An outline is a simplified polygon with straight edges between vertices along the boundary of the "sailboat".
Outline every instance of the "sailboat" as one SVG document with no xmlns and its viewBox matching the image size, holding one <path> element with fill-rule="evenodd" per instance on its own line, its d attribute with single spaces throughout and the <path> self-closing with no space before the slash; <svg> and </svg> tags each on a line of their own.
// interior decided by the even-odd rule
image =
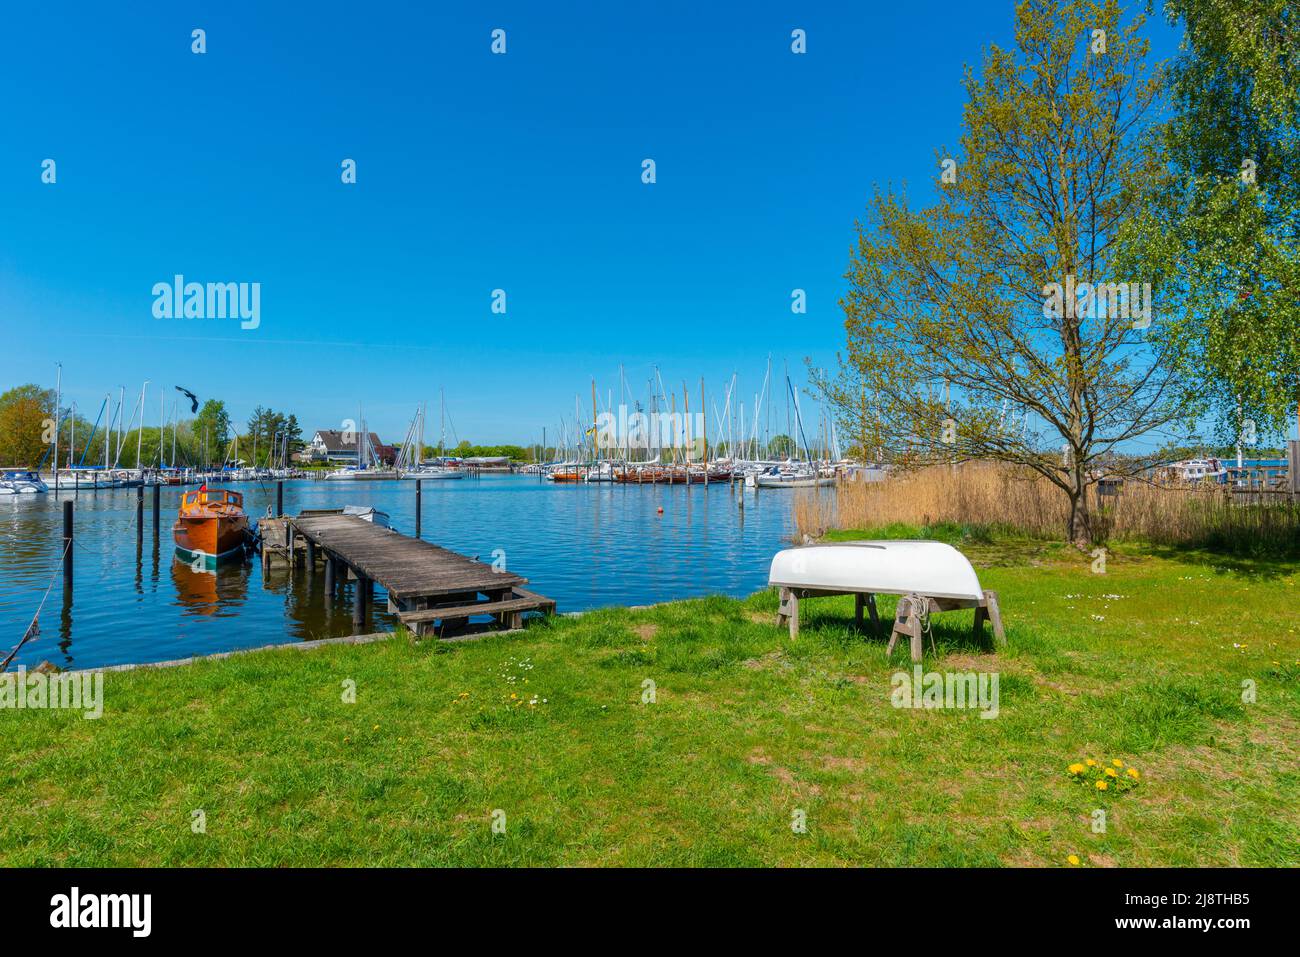
<svg viewBox="0 0 1300 957">
<path fill-rule="evenodd" d="M 361 419 L 361 429 L 357 436 L 356 443 L 358 464 L 346 466 L 326 474 L 325 479 L 336 481 L 344 480 L 363 481 L 396 480 L 402 477 L 397 470 L 380 467 L 369 440 L 369 434 L 365 421 Z"/>
<path fill-rule="evenodd" d="M 801 488 L 833 486 L 836 482 L 835 475 L 823 475 L 816 471 L 787 469 L 773 467 L 767 471 L 750 476 L 754 488 Z"/>
<path fill-rule="evenodd" d="M 814 461 L 806 439 L 798 397 L 787 374 L 787 389 L 792 400 L 798 435 L 802 443 L 806 460 L 799 463 L 789 459 L 784 463 L 767 467 L 761 471 L 746 476 L 746 485 L 758 488 L 805 488 L 833 486 L 837 480 L 833 469 L 819 468 Z"/>
</svg>

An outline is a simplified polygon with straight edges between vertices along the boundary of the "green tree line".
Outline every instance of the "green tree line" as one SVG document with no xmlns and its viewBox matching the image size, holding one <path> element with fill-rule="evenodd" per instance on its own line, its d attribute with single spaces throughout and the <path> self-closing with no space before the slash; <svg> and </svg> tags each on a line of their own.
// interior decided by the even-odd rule
<svg viewBox="0 0 1300 957">
<path fill-rule="evenodd" d="M 223 401 L 209 398 L 192 418 L 182 418 L 163 427 L 149 426 L 126 429 L 107 408 L 94 415 L 64 404 L 55 427 L 55 390 L 28 383 L 0 393 L 0 467 L 50 468 L 56 432 L 58 436 L 59 468 L 80 464 L 92 466 L 107 464 L 127 468 L 169 465 L 205 467 L 220 465 L 234 458 L 236 447 L 231 419 Z M 290 455 L 303 447 L 302 432 L 295 415 L 258 407 L 250 418 L 246 432 L 238 435 L 238 458 L 259 465 L 270 465 L 279 447 L 273 437 L 288 434 Z M 129 406 L 124 413 L 128 420 L 131 414 Z"/>
</svg>

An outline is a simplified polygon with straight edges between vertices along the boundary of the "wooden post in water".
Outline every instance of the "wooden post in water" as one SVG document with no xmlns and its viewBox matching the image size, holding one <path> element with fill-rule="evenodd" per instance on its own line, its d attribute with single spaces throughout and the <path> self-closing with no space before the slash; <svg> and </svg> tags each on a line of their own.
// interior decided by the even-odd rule
<svg viewBox="0 0 1300 957">
<path fill-rule="evenodd" d="M 160 536 L 160 486 L 156 484 L 152 486 L 152 515 L 153 525 L 155 532 L 155 540 L 157 541 Z"/>
<path fill-rule="evenodd" d="M 63 576 L 65 589 L 71 589 L 73 582 L 73 512 L 74 504 L 72 500 L 63 500 Z"/>
<path fill-rule="evenodd" d="M 285 522 L 285 536 L 287 565 L 291 575 L 294 565 L 294 557 L 295 531 L 291 523 Z"/>
<path fill-rule="evenodd" d="M 415 538 L 419 539 L 421 535 L 422 499 L 422 479 L 416 479 L 415 486 Z"/>
<path fill-rule="evenodd" d="M 142 485 L 137 487 L 136 520 L 137 518 L 137 547 L 142 546 L 143 540 L 144 489 Z"/>
<path fill-rule="evenodd" d="M 275 514 L 277 518 L 283 516 L 283 480 L 278 480 L 276 484 L 276 505 Z"/>
<path fill-rule="evenodd" d="M 362 634 L 365 629 L 367 597 L 367 579 L 354 569 L 356 576 L 356 581 L 354 589 L 353 618 L 353 624 L 354 634 Z"/>
<path fill-rule="evenodd" d="M 305 537 L 306 553 L 306 563 L 309 575 L 314 575 L 316 554 L 315 543 L 310 537 Z"/>
<path fill-rule="evenodd" d="M 326 597 L 326 604 L 328 608 L 335 595 L 335 560 L 327 551 L 324 556 L 324 586 Z"/>
</svg>

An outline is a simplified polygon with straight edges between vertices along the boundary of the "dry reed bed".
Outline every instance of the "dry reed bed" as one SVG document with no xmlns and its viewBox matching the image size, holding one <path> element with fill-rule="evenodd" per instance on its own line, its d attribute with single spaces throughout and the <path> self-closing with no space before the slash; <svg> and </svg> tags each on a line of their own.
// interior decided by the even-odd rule
<svg viewBox="0 0 1300 957">
<path fill-rule="evenodd" d="M 896 473 L 884 482 L 843 482 L 833 495 L 799 494 L 793 505 L 798 536 L 818 537 L 831 529 L 875 528 L 897 523 L 922 527 L 944 523 L 1000 529 L 1034 538 L 1062 540 L 1068 520 L 1068 499 L 1057 487 L 1029 470 L 991 463 L 968 463 L 955 468 L 939 467 Z M 1212 486 L 1196 489 L 1164 487 L 1130 479 L 1117 496 L 1107 496 L 1100 509 L 1094 487 L 1088 504 L 1093 514 L 1098 540 L 1141 541 L 1164 546 L 1217 548 L 1248 553 L 1280 555 L 1300 552 L 1300 507 L 1283 502 L 1258 506 L 1236 505 L 1222 488 Z"/>
</svg>

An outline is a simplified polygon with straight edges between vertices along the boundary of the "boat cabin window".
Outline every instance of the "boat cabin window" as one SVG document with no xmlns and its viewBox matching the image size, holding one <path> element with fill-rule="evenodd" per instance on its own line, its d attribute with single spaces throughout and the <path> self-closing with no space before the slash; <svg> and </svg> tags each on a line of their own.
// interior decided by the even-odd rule
<svg viewBox="0 0 1300 957">
<path fill-rule="evenodd" d="M 198 504 L 231 504 L 242 508 L 242 493 L 225 490 L 209 490 L 184 493 L 182 502 L 186 506 L 192 506 Z"/>
</svg>

